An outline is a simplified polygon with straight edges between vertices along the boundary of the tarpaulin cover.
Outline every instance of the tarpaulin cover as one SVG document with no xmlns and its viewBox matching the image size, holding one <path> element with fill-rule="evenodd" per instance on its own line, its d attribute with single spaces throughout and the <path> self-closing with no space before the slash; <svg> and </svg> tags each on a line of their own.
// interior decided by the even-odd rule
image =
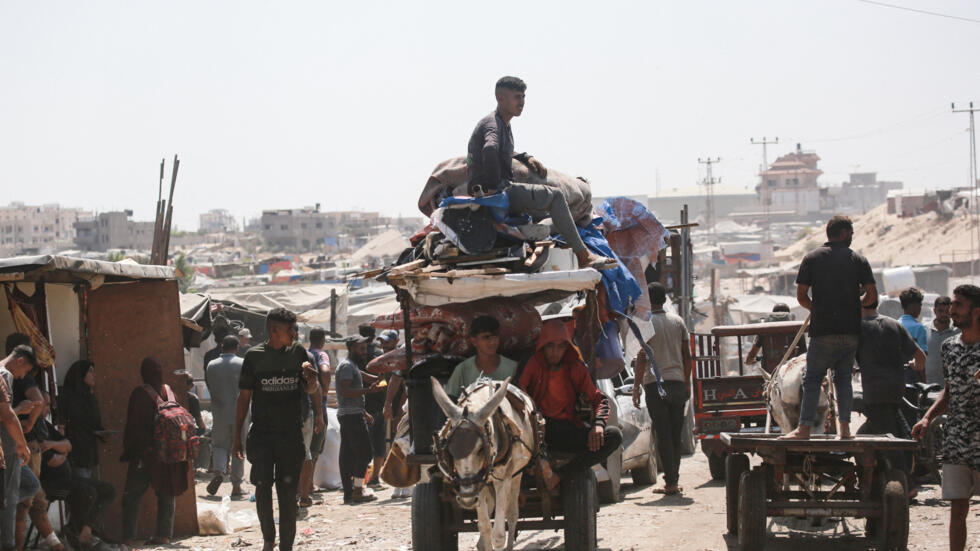
<svg viewBox="0 0 980 551">
<path fill-rule="evenodd" d="M 660 251 L 666 248 L 670 233 L 655 216 L 641 203 L 626 197 L 612 197 L 603 202 L 599 209 L 603 217 L 603 224 L 607 230 L 606 235 L 609 245 L 632 275 L 642 290 L 646 288 L 645 270 L 648 265 L 655 264 Z M 651 311 L 648 293 L 641 292 L 634 302 L 634 316 L 643 320 L 650 319 Z"/>
<path fill-rule="evenodd" d="M 553 292 L 569 293 L 593 289 L 601 279 L 599 272 L 591 268 L 574 270 L 532 273 L 516 273 L 490 277 L 464 277 L 451 280 L 447 278 L 407 279 L 399 286 L 408 292 L 416 304 L 427 306 L 438 306 L 453 303 L 463 303 L 491 297 L 511 297 Z"/>
<path fill-rule="evenodd" d="M 49 339 L 46 304 L 44 285 L 36 285 L 34 295 L 28 296 L 15 286 L 9 285 L 3 285 L 9 310 L 15 326 L 19 332 L 29 337 L 38 362 L 44 368 L 53 366 L 55 359 L 55 351 Z"/>
<path fill-rule="evenodd" d="M 25 256 L 0 259 L 0 273 L 5 273 L 22 271 L 26 272 L 38 270 L 45 271 L 63 271 L 80 274 L 111 276 L 130 279 L 175 279 L 175 273 L 174 268 L 166 266 L 146 265 L 131 263 L 102 261 L 55 255 L 42 255 L 40 256 Z"/>
<path fill-rule="evenodd" d="M 300 322 L 316 325 L 330 326 L 331 290 L 337 293 L 337 330 L 344 333 L 348 306 L 348 289 L 347 285 L 309 284 L 310 285 L 264 286 L 234 288 L 212 289 L 208 292 L 212 300 L 230 303 L 259 314 L 264 314 L 275 307 L 282 307 L 296 313 Z"/>
</svg>

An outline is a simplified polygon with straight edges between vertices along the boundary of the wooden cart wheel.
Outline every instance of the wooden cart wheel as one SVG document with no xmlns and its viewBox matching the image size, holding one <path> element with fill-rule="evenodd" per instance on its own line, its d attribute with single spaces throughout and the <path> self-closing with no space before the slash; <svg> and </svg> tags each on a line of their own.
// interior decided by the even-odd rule
<svg viewBox="0 0 980 551">
<path fill-rule="evenodd" d="M 746 472 L 741 475 L 739 487 L 738 528 L 738 548 L 742 551 L 760 551 L 764 549 L 766 541 L 766 472 L 761 466 Z"/>
<path fill-rule="evenodd" d="M 444 523 L 449 521 L 451 513 L 449 506 L 441 501 L 441 480 L 435 477 L 430 483 L 417 483 L 413 491 L 411 525 L 412 547 L 418 550 L 445 551 L 455 551 L 458 547 L 458 534 L 447 529 Z"/>
<path fill-rule="evenodd" d="M 726 459 L 725 479 L 726 485 L 726 507 L 727 527 L 729 534 L 737 535 L 738 531 L 739 487 L 740 479 L 743 473 L 749 470 L 749 460 L 747 454 L 729 454 Z"/>
<path fill-rule="evenodd" d="M 907 496 L 906 478 L 904 473 L 896 469 L 889 469 L 885 476 L 885 484 L 882 499 L 882 516 L 876 527 L 878 543 L 878 549 L 885 551 L 905 551 L 908 541 L 909 519 L 909 506 Z"/>
</svg>

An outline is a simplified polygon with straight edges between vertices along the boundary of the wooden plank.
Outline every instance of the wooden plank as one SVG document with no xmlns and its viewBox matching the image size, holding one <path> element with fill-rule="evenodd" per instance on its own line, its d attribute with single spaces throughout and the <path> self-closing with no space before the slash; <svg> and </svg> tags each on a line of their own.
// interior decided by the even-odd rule
<svg viewBox="0 0 980 551">
<path fill-rule="evenodd" d="M 24 280 L 24 272 L 13 272 L 9 273 L 0 273 L 0 282 L 19 281 Z"/>
<path fill-rule="evenodd" d="M 375 277 L 379 275 L 385 271 L 385 268 L 379 268 L 358 273 L 348 276 L 348 279 L 366 279 Z"/>
<path fill-rule="evenodd" d="M 401 265 L 394 267 L 389 273 L 390 276 L 404 274 L 418 269 L 424 266 L 427 261 L 426 259 L 420 259 Z"/>
</svg>

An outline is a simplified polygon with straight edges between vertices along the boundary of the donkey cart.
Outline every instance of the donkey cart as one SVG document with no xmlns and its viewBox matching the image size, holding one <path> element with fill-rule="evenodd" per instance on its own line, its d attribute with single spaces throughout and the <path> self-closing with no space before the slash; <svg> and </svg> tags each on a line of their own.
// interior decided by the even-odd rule
<svg viewBox="0 0 980 551">
<path fill-rule="evenodd" d="M 437 457 L 433 444 L 433 437 L 445 423 L 446 417 L 432 396 L 430 377 L 445 381 L 457 359 L 437 357 L 417 363 L 410 371 L 406 380 L 409 391 L 409 411 L 415 452 L 407 457 L 408 462 L 421 466 L 422 480 L 415 486 L 412 501 L 412 548 L 423 551 L 438 551 L 457 550 L 459 532 L 479 532 L 476 510 L 461 507 L 452 486 L 456 481 L 447 479 L 446 475 L 436 467 Z M 530 473 L 525 474 L 520 490 L 517 530 L 564 530 L 565 550 L 574 551 L 593 551 L 597 545 L 596 514 L 599 508 L 595 477 L 592 470 L 588 469 L 577 477 L 562 480 L 559 489 L 550 492 L 544 489 Z M 553 453 L 555 461 L 569 458 Z"/>
<path fill-rule="evenodd" d="M 858 435 L 855 439 L 839 440 L 830 435 L 819 435 L 807 440 L 777 440 L 778 435 L 768 434 L 747 435 L 723 433 L 720 438 L 730 451 L 726 461 L 726 511 L 728 532 L 738 538 L 738 550 L 762 550 L 766 544 L 767 517 L 805 517 L 816 519 L 827 517 L 862 517 L 867 519 L 866 536 L 877 541 L 877 548 L 884 550 L 905 550 L 908 539 L 909 511 L 905 473 L 890 467 L 882 452 L 911 452 L 919 445 L 915 441 L 896 438 L 890 435 Z M 764 462 L 750 469 L 748 453 L 758 454 Z"/>
</svg>

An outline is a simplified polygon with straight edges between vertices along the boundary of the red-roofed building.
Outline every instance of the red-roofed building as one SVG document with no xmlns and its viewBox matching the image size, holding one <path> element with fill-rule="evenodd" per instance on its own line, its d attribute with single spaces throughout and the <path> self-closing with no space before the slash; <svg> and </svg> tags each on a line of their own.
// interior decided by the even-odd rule
<svg viewBox="0 0 980 551">
<path fill-rule="evenodd" d="M 763 204 L 768 204 L 771 211 L 793 211 L 801 215 L 818 212 L 821 208 L 820 190 L 816 179 L 824 172 L 816 167 L 820 158 L 814 151 L 803 151 L 798 143 L 796 151 L 779 157 L 762 175 L 762 183 L 760 187 L 760 198 Z"/>
</svg>

